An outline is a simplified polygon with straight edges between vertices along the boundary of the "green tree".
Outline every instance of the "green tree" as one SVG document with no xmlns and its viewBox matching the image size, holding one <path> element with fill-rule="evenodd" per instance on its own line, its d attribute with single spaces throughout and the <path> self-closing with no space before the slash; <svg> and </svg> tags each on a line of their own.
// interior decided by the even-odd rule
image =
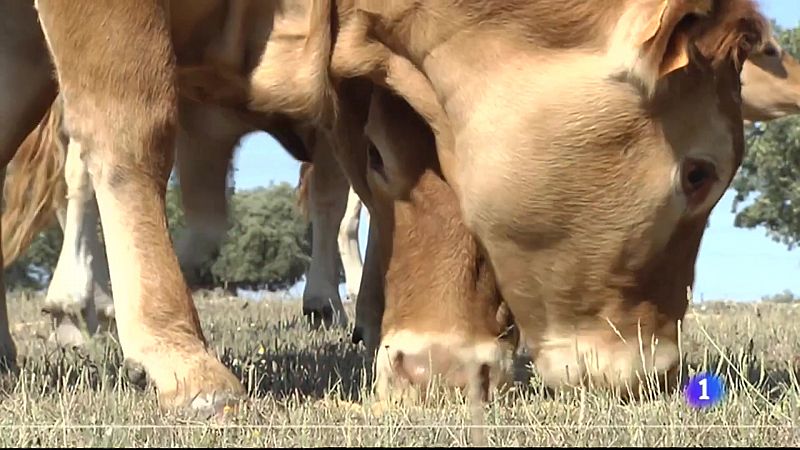
<svg viewBox="0 0 800 450">
<path fill-rule="evenodd" d="M 795 115 L 763 123 L 758 123 L 746 132 L 746 154 L 741 168 L 731 186 L 736 192 L 732 210 L 736 213 L 734 225 L 741 228 L 765 227 L 767 236 L 793 250 L 800 239 L 800 116 Z M 775 24 L 781 46 L 795 57 L 800 57 L 800 28 L 783 30 Z M 748 200 L 753 197 L 752 203 L 739 209 L 742 203 Z"/>
<path fill-rule="evenodd" d="M 232 198 L 232 225 L 223 243 L 219 256 L 210 268 L 215 279 L 221 282 L 243 288 L 276 290 L 288 288 L 300 280 L 307 270 L 310 260 L 310 246 L 307 237 L 307 225 L 297 208 L 294 189 L 286 182 L 265 188 L 259 188 L 237 192 Z"/>
<path fill-rule="evenodd" d="M 10 290 L 19 289 L 41 289 L 45 287 L 52 274 L 57 262 L 63 240 L 63 234 L 59 224 L 55 222 L 35 237 L 28 248 L 4 271 L 4 279 L 6 288 Z"/>
</svg>

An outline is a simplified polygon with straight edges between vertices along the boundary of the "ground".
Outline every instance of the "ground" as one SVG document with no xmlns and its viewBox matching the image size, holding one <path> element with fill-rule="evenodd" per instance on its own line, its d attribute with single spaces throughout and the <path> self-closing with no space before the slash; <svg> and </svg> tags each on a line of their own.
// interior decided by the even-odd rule
<svg viewBox="0 0 800 450">
<path fill-rule="evenodd" d="M 361 348 L 350 343 L 349 329 L 312 332 L 304 324 L 299 302 L 260 302 L 200 293 L 195 296 L 205 333 L 225 363 L 239 375 L 251 394 L 249 403 L 225 427 L 159 413 L 152 387 L 135 383 L 134 371 L 123 371 L 119 347 L 111 334 L 96 339 L 86 351 L 59 351 L 45 343 L 49 325 L 40 311 L 44 296 L 10 294 L 9 305 L 12 330 L 20 354 L 21 372 L 0 378 L 0 446 L 105 446 L 280 447 L 291 446 L 439 446 L 468 445 L 469 408 L 455 395 L 439 395 L 432 406 L 382 409 L 375 406 L 367 388 Z M 518 385 L 485 408 L 489 446 L 701 446 L 718 445 L 797 446 L 800 442 L 800 387 L 797 376 L 800 335 L 800 304 L 695 303 L 686 319 L 681 343 L 690 375 L 703 370 L 723 375 L 727 391 L 722 403 L 705 411 L 690 408 L 681 392 L 628 405 L 608 395 L 580 391 L 550 395 L 539 387 L 535 373 L 525 371 L 525 359 L 519 360 Z"/>
</svg>

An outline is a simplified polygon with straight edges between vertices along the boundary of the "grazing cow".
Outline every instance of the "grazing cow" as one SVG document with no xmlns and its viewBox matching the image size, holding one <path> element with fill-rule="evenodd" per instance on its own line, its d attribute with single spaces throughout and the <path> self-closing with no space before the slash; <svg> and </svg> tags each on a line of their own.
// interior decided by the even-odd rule
<svg viewBox="0 0 800 450">
<path fill-rule="evenodd" d="M 3 257 L 6 268 L 25 249 L 35 235 L 56 217 L 65 234 L 58 260 L 49 285 L 43 309 L 51 315 L 55 323 L 55 330 L 50 339 L 65 345 L 81 345 L 85 337 L 78 327 L 82 318 L 85 322 L 87 331 L 92 336 L 102 326 L 107 329 L 113 316 L 113 305 L 111 301 L 108 270 L 104 251 L 97 234 L 98 213 L 86 167 L 81 161 L 79 152 L 67 150 L 67 139 L 61 131 L 61 116 L 58 98 L 46 117 L 26 139 L 12 161 L 4 188 L 6 204 L 3 213 Z M 58 207 L 52 204 L 59 199 Z"/>
<path fill-rule="evenodd" d="M 504 334 L 509 334 L 507 329 L 510 325 L 510 316 L 507 312 L 498 314 L 495 310 L 499 304 L 499 298 L 492 289 L 494 285 L 490 275 L 486 275 L 488 271 L 485 260 L 478 258 L 474 254 L 474 250 L 472 250 L 472 263 L 470 263 L 470 259 L 462 260 L 458 260 L 458 264 L 463 264 L 468 267 L 471 265 L 477 268 L 474 270 L 480 277 L 479 281 L 475 287 L 475 281 L 469 277 L 464 280 L 465 285 L 459 287 L 458 280 L 449 280 L 447 271 L 440 273 L 440 277 L 444 277 L 445 284 L 434 284 L 429 289 L 425 283 L 420 283 L 413 279 L 404 278 L 397 281 L 388 283 L 388 286 L 393 288 L 395 292 L 403 293 L 410 289 L 416 289 L 420 292 L 436 292 L 436 289 L 441 289 L 449 287 L 455 287 L 452 292 L 464 297 L 468 300 L 474 298 L 473 304 L 481 305 L 488 301 L 489 315 L 490 319 L 487 326 L 492 326 L 496 329 L 502 329 Z M 214 154 L 215 149 L 222 149 L 223 146 L 211 147 L 204 147 L 204 151 L 198 151 L 197 146 L 203 141 L 209 140 L 209 136 L 200 133 L 196 136 L 203 136 L 206 139 L 199 139 L 195 146 L 181 145 L 180 134 L 178 140 L 178 164 L 179 170 L 183 167 L 196 171 L 194 177 L 198 177 L 197 173 L 206 173 L 207 175 L 208 170 L 204 171 L 203 166 L 199 163 L 208 164 L 205 158 Z M 202 115 L 198 116 L 198 109 L 187 105 L 188 100 L 183 99 L 179 110 L 182 127 L 179 133 L 185 133 L 186 136 L 195 136 L 193 133 L 198 132 L 204 132 L 209 133 L 214 130 L 214 126 L 218 126 L 218 122 L 204 121 L 193 122 L 198 117 L 203 117 Z M 407 245 L 403 243 L 395 244 L 395 251 L 399 253 L 399 249 L 403 249 L 412 257 L 424 257 L 426 251 L 430 248 L 441 248 L 443 252 L 450 251 L 451 245 L 458 249 L 462 242 L 452 240 L 448 242 L 448 234 L 441 236 L 430 235 L 434 237 L 432 243 L 425 244 L 425 241 L 415 244 L 411 244 Z M 476 331 L 479 333 L 485 329 L 486 323 L 480 315 L 469 314 L 461 319 L 457 324 L 463 334 L 468 334 Z M 336 168 L 335 163 L 328 164 L 323 160 L 313 158 L 315 165 L 323 170 L 317 170 L 321 175 L 314 177 L 315 180 L 322 177 L 330 179 L 333 172 Z M 416 194 L 419 199 L 426 200 L 429 196 L 431 202 L 441 201 L 441 194 L 436 194 L 437 188 L 426 187 L 427 191 L 424 190 Z M 384 282 L 380 281 L 373 284 L 375 291 L 371 292 L 369 288 L 365 290 L 371 298 L 375 299 L 382 300 L 383 296 L 382 287 Z M 337 194 L 337 189 L 329 189 L 331 186 L 324 186 L 320 185 L 317 189 L 312 189 L 312 194 L 314 191 L 329 192 L 334 197 L 342 200 L 342 207 L 347 196 Z M 459 222 L 457 211 L 451 208 L 449 211 L 450 217 L 448 220 L 448 212 L 438 212 L 435 218 Z M 412 221 L 407 223 L 396 226 L 395 229 L 402 235 L 413 235 L 419 231 L 410 231 L 406 232 L 405 227 L 413 228 L 418 226 Z M 462 299 L 452 294 L 446 292 L 442 299 L 445 303 L 449 301 L 451 305 Z M 410 308 L 419 317 L 431 319 L 424 308 L 415 308 Z M 187 160 L 182 160 L 180 154 L 187 153 L 180 150 L 190 148 L 195 152 L 193 157 L 189 156 Z M 413 325 L 417 321 L 413 320 L 413 315 L 405 314 L 406 325 L 413 329 Z M 422 355 L 412 355 L 409 364 L 413 363 L 415 357 L 419 365 L 423 360 Z M 194 208 L 203 207 L 198 203 L 190 203 L 186 205 L 187 209 L 187 216 L 191 215 L 187 208 Z M 310 148 L 315 145 L 324 145 L 324 141 L 321 138 L 313 143 L 306 142 Z M 224 163 L 215 167 L 218 173 L 225 173 L 225 170 L 219 169 L 227 167 Z M 371 344 L 372 348 L 377 347 L 377 335 L 375 339 L 367 339 Z M 424 217 L 425 210 L 412 213 L 419 217 Z M 91 186 L 80 185 L 88 191 L 87 196 L 91 194 Z M 224 191 L 223 187 L 217 189 L 217 195 L 223 195 Z M 17 167 L 17 172 L 27 172 L 29 169 Z M 447 189 L 443 183 L 439 181 L 439 189 Z M 391 306 L 396 305 L 392 301 L 391 295 L 387 304 Z M 463 239 L 463 235 L 457 233 L 453 235 L 459 239 Z M 199 202 L 206 193 L 204 193 L 196 198 Z M 326 153 L 322 151 L 311 153 L 322 155 Z M 230 154 L 222 159 L 228 162 Z M 469 320 L 476 320 L 478 323 L 471 324 Z M 391 239 L 392 235 L 386 234 L 386 239 Z M 338 221 L 329 222 L 338 226 Z M 390 257 L 393 262 L 399 257 Z M 437 283 L 437 279 L 433 279 L 430 283 Z M 411 298 L 416 298 L 420 296 L 412 294 Z M 184 200 L 186 200 L 187 192 L 184 192 Z M 327 239 L 335 244 L 335 239 Z M 408 265 L 416 265 L 412 262 L 407 262 Z M 215 119 L 219 121 L 224 119 L 224 117 Z M 435 182 L 428 182 L 428 184 L 432 184 L 436 186 Z M 394 325 L 393 329 L 397 331 L 398 327 Z M 219 211 L 219 203 L 216 203 L 217 209 Z M 431 265 L 435 258 L 429 260 Z M 426 245 L 426 247 L 418 247 L 422 244 Z M 182 179 L 186 179 L 185 178 L 182 171 Z M 427 233 L 418 233 L 424 236 Z M 69 130 L 63 130 L 65 134 Z M 369 248 L 375 248 L 371 244 Z M 379 268 L 374 272 L 380 272 Z M 398 297 L 401 302 L 404 299 Z M 442 223 L 437 220 L 436 224 Z M 202 179 L 207 182 L 207 178 Z M 87 267 L 86 271 L 91 271 Z M 449 315 L 445 317 L 451 319 Z M 226 149 L 232 148 L 227 146 Z M 413 245 L 417 245 L 416 249 Z M 488 333 L 492 333 L 491 329 Z M 428 191 L 432 192 L 430 195 Z M 449 370 L 453 368 L 446 368 Z"/>
<path fill-rule="evenodd" d="M 800 113 L 800 64 L 773 39 L 762 47 L 754 49 L 745 62 L 742 71 L 742 117 L 745 124 L 757 121 L 768 121 Z M 347 208 L 339 229 L 338 243 L 345 275 L 348 297 L 352 300 L 357 298 L 363 268 L 359 249 L 358 230 L 360 223 L 361 202 L 354 190 L 350 188 L 348 193 Z M 311 167 L 311 163 L 302 163 L 299 185 L 304 186 L 307 180 L 306 171 Z M 353 340 L 357 342 L 362 338 L 357 330 Z M 362 302 L 358 311 L 363 310 L 367 302 Z M 377 314 L 377 312 L 365 312 L 364 314 Z M 301 195 L 306 191 L 300 189 Z"/>
<path fill-rule="evenodd" d="M 509 1 L 409 2 L 337 2 L 335 13 L 325 0 L 279 8 L 272 4 L 253 3 L 248 18 L 269 17 L 269 27 L 254 19 L 244 75 L 217 70 L 218 82 L 206 98 L 258 117 L 280 114 L 332 130 L 337 157 L 357 193 L 372 212 L 369 186 L 377 185 L 391 198 L 399 199 L 422 179 L 405 157 L 407 147 L 376 142 L 368 154 L 369 173 L 358 172 L 363 157 L 354 152 L 365 102 L 355 101 L 347 82 L 365 81 L 390 88 L 411 105 L 432 129 L 440 172 L 452 190 L 467 230 L 477 238 L 546 384 L 553 386 L 589 379 L 604 386 L 636 385 L 643 371 L 672 372 L 677 364 L 677 322 L 686 310 L 685 287 L 692 284 L 694 260 L 707 217 L 741 161 L 742 125 L 739 97 L 739 71 L 749 49 L 760 44 L 769 26 L 750 1 L 613 0 L 611 5 L 578 0 L 525 2 Z M 175 1 L 167 15 L 155 2 L 38 0 L 37 8 L 65 100 L 65 124 L 86 155 L 104 227 L 121 344 L 126 356 L 142 363 L 166 404 L 217 408 L 242 393 L 241 384 L 208 352 L 165 228 L 163 186 L 171 165 L 171 146 L 177 117 L 176 64 L 204 63 L 191 58 L 203 39 L 184 30 L 213 28 L 198 25 L 210 12 L 193 2 L 190 15 Z M 437 334 L 416 339 L 418 350 L 437 347 Z M 406 352 L 394 353 L 390 367 L 406 367 Z M 473 341 L 467 360 L 480 362 L 479 341 Z M 447 349 L 436 360 L 457 360 Z M 335 46 L 329 20 L 336 13 Z M 169 31 L 166 16 L 179 25 Z M 101 27 L 114 27 L 114 34 L 100 32 Z"/>
<path fill-rule="evenodd" d="M 555 387 L 587 381 L 595 385 L 631 389 L 635 397 L 643 374 L 674 374 L 678 363 L 678 322 L 686 309 L 686 287 L 693 285 L 695 257 L 708 214 L 723 193 L 741 160 L 743 148 L 739 72 L 749 50 L 765 41 L 769 26 L 751 1 L 618 1 L 540 1 L 392 2 L 386 5 L 364 2 L 341 4 L 337 39 L 331 62 L 332 73 L 341 78 L 366 77 L 395 91 L 426 119 L 436 137 L 436 150 L 445 180 L 452 186 L 466 224 L 490 259 L 502 294 L 516 320 L 545 384 Z M 391 146 L 376 146 L 381 170 L 369 174 L 396 196 L 408 182 L 402 156 Z"/>
<path fill-rule="evenodd" d="M 778 43 L 773 41 L 768 43 L 762 51 L 756 52 L 750 56 L 744 65 L 741 73 L 742 93 L 742 113 L 746 122 L 767 121 L 780 118 L 789 115 L 800 113 L 800 62 L 785 50 L 780 47 Z"/>
<path fill-rule="evenodd" d="M 69 202 L 58 202 L 64 195 L 61 182 L 41 183 L 39 177 L 7 175 L 6 206 L 3 212 L 3 254 L 6 267 L 13 262 L 32 237 L 48 224 L 49 212 L 53 208 L 66 238 L 48 291 L 45 310 L 55 317 L 57 341 L 70 345 L 79 345 L 84 339 L 78 329 L 75 309 L 91 306 L 82 313 L 90 334 L 101 324 L 113 319 L 113 304 L 110 299 L 107 263 L 95 235 L 85 225 L 97 222 L 97 208 L 85 168 L 77 158 L 68 159 L 67 166 L 77 188 L 70 189 Z M 224 141 L 199 153 L 207 158 L 186 158 L 193 153 L 177 151 L 176 167 L 180 169 L 184 203 L 189 202 L 186 234 L 181 236 L 177 244 L 178 257 L 192 285 L 192 271 L 219 243 L 226 229 L 226 201 L 220 195 L 224 189 L 222 167 L 229 164 L 234 150 L 227 145 L 239 135 L 251 130 L 242 128 L 231 130 L 224 139 L 211 125 L 211 119 L 232 125 L 230 120 L 223 122 L 221 117 L 208 117 L 191 133 L 181 133 L 182 140 L 195 139 L 191 147 L 198 148 L 220 139 Z M 773 39 L 750 54 L 742 69 L 742 115 L 745 122 L 768 121 L 800 112 L 800 64 Z M 332 248 L 332 226 L 323 227 L 316 237 L 318 243 L 312 255 L 312 265 L 319 268 L 310 270 L 305 292 L 323 295 L 305 295 L 306 312 L 322 316 L 325 323 L 332 323 L 333 318 L 323 312 L 326 306 L 341 318 L 347 318 L 339 301 L 334 300 L 337 280 L 333 275 L 326 277 L 318 276 L 334 269 L 324 264 L 336 257 L 315 257 L 323 250 Z M 338 248 L 345 274 L 347 295 L 353 302 L 357 297 L 363 268 L 358 241 L 361 201 L 353 189 L 349 187 L 344 215 L 338 229 Z M 38 156 L 31 153 L 38 138 L 57 146 L 62 150 L 46 153 L 54 157 L 27 160 L 24 172 L 43 171 L 40 176 L 60 178 L 64 176 L 65 137 L 60 130 L 60 101 L 55 101 L 56 110 L 47 114 L 47 129 L 44 122 L 26 138 L 12 162 Z M 299 204 L 308 218 L 311 213 L 307 209 L 312 162 L 303 161 L 301 165 L 299 185 Z M 323 217 L 336 214 L 337 207 L 316 212 Z M 334 189 L 317 195 L 344 195 Z M 355 342 L 361 339 L 361 327 L 356 325 Z M 360 312 L 371 303 L 362 301 Z M 179 141 L 178 149 L 190 147 Z M 330 303 L 316 300 L 330 298 Z M 326 205 L 339 204 L 331 200 Z M 371 311 L 364 314 L 380 315 Z"/>
<path fill-rule="evenodd" d="M 365 131 L 373 144 L 370 149 L 368 182 L 371 190 L 374 228 L 370 231 L 376 233 L 380 266 L 385 282 L 385 308 L 381 313 L 380 344 L 376 358 L 376 389 L 379 396 L 386 397 L 398 387 L 411 385 L 426 386 L 434 374 L 442 376 L 445 382 L 460 387 L 481 386 L 481 394 L 486 400 L 493 387 L 509 380 L 511 362 L 519 337 L 509 311 L 503 303 L 492 270 L 479 245 L 464 225 L 453 190 L 443 179 L 436 157 L 433 135 L 425 123 L 403 99 L 377 88 L 372 99 Z M 380 155 L 389 152 L 395 155 L 405 181 L 401 190 L 387 183 Z M 370 329 L 364 329 L 367 348 L 374 348 Z"/>
</svg>

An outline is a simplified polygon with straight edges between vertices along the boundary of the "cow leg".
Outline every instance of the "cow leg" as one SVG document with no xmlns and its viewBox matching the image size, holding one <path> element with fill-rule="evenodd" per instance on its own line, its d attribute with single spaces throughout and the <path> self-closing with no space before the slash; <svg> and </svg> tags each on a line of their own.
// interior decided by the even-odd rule
<svg viewBox="0 0 800 450">
<path fill-rule="evenodd" d="M 81 143 L 95 190 L 104 232 L 114 297 L 117 329 L 122 350 L 127 360 L 140 364 L 157 390 L 162 408 L 187 407 L 209 415 L 220 415 L 230 402 L 246 393 L 241 383 L 213 354 L 202 333 L 199 319 L 168 234 L 165 210 L 166 184 L 173 161 L 177 115 L 177 98 L 174 86 L 175 69 L 165 12 L 157 0 L 37 0 L 39 15 L 53 56 L 64 101 L 65 122 L 69 135 Z"/>
<path fill-rule="evenodd" d="M 339 256 L 337 238 L 339 227 L 345 212 L 349 185 L 334 156 L 328 145 L 330 141 L 322 138 L 323 133 L 319 133 L 314 145 L 313 156 L 313 168 L 309 181 L 309 209 L 313 235 L 312 244 L 312 257 L 303 296 L 303 312 L 309 319 L 313 327 L 337 325 L 346 326 L 347 318 L 338 290 L 339 280 L 338 268 Z"/>
<path fill-rule="evenodd" d="M 88 170 L 81 158 L 81 145 L 70 138 L 64 169 L 67 186 L 67 196 L 68 200 L 63 228 L 64 236 L 59 258 L 48 289 L 43 310 L 51 315 L 54 321 L 55 329 L 49 340 L 64 346 L 82 346 L 85 342 L 84 336 L 80 330 L 80 320 L 83 316 L 89 335 L 93 335 L 99 326 L 94 303 L 94 284 L 93 261 L 99 245 L 97 230 L 99 216 Z"/>
<path fill-rule="evenodd" d="M 104 247 L 98 239 L 91 239 L 86 247 L 91 257 L 91 275 L 94 280 L 93 287 L 93 303 L 98 324 L 97 332 L 112 330 L 114 317 L 114 308 L 110 288 L 110 279 L 108 271 L 108 264 Z M 64 237 L 61 253 L 65 252 L 63 247 L 67 242 L 67 206 L 57 208 L 55 213 Z M 95 215 L 93 220 L 98 221 L 97 205 L 91 184 L 88 189 L 92 189 L 92 205 L 89 207 L 94 209 Z M 54 271 L 54 276 L 62 264 L 61 255 Z M 84 323 L 88 323 L 87 310 L 83 309 L 83 315 Z M 48 290 L 52 290 L 52 279 Z M 88 220 L 84 214 L 83 220 Z M 51 342 L 56 336 L 51 336 Z"/>
<path fill-rule="evenodd" d="M 92 272 L 94 275 L 94 303 L 98 324 L 97 332 L 109 332 L 113 329 L 113 325 L 115 318 L 115 313 L 113 299 L 111 290 L 109 268 L 104 246 L 96 238 L 90 242 L 89 246 L 92 256 Z M 95 210 L 97 207 L 97 201 L 95 196 L 93 201 Z"/>
<path fill-rule="evenodd" d="M 357 297 L 362 275 L 362 261 L 359 247 L 358 236 L 362 206 L 361 200 L 351 186 L 348 190 L 348 195 L 344 218 L 339 226 L 338 241 L 339 249 L 346 280 L 347 298 L 352 301 L 355 301 Z"/>
<path fill-rule="evenodd" d="M 51 76 L 52 69 L 42 33 L 37 21 L 35 10 L 31 2 L 13 1 L 3 2 L 0 8 L 0 78 L 0 168 L 2 170 L 1 181 L 5 182 L 5 168 L 29 133 L 34 129 L 50 106 L 56 94 L 56 86 Z M 9 330 L 4 279 L 0 273 L 0 371 L 16 367 L 16 349 Z M 0 200 L 2 200 L 2 189 L 0 189 Z"/>
<path fill-rule="evenodd" d="M 368 234 L 364 268 L 356 304 L 356 322 L 353 334 L 353 344 L 363 341 L 369 355 L 376 353 L 381 336 L 381 328 L 385 304 L 384 287 L 384 275 L 381 269 L 378 251 L 378 232 L 377 224 L 372 218 L 369 222 L 369 230 Z"/>
<path fill-rule="evenodd" d="M 17 357 L 16 347 L 10 332 L 7 307 L 6 302 L 6 291 L 4 281 L 4 277 L 0 274 L 0 310 L 0 372 L 5 372 L 10 369 L 16 367 L 16 355 Z M 6 170 L 4 166 L 0 171 L 0 187 L 5 181 Z M 0 188 L 0 203 L 2 200 L 3 190 Z M 0 251 L 0 262 L 2 262 L 3 255 Z"/>
<path fill-rule="evenodd" d="M 181 123 L 177 137 L 177 161 L 182 205 L 185 213 L 186 231 L 177 239 L 176 248 L 181 267 L 191 286 L 198 282 L 198 269 L 219 248 L 228 228 L 228 199 L 227 178 L 233 153 L 241 137 L 249 131 L 241 123 L 231 119 L 217 108 L 203 106 L 193 102 L 182 102 L 180 115 Z"/>
</svg>

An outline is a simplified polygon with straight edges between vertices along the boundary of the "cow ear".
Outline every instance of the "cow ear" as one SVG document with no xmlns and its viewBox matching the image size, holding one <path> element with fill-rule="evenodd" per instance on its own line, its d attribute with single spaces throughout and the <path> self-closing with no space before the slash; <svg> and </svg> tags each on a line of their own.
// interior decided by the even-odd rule
<svg viewBox="0 0 800 450">
<path fill-rule="evenodd" d="M 633 3 L 631 7 L 624 12 L 615 32 L 615 43 L 611 45 L 623 52 L 618 54 L 630 59 L 624 64 L 631 75 L 640 80 L 649 94 L 653 93 L 658 81 L 671 73 L 688 65 L 691 59 L 691 47 L 692 35 L 704 17 L 710 13 L 714 0 L 641 0 Z"/>
<path fill-rule="evenodd" d="M 713 0 L 656 0 L 645 14 L 643 22 L 636 39 L 640 46 L 640 55 L 641 61 L 644 65 L 642 69 L 650 71 L 656 80 L 660 79 L 675 71 L 688 65 L 690 60 L 690 49 L 689 44 L 692 31 L 698 20 L 710 13 L 713 6 Z"/>
</svg>

